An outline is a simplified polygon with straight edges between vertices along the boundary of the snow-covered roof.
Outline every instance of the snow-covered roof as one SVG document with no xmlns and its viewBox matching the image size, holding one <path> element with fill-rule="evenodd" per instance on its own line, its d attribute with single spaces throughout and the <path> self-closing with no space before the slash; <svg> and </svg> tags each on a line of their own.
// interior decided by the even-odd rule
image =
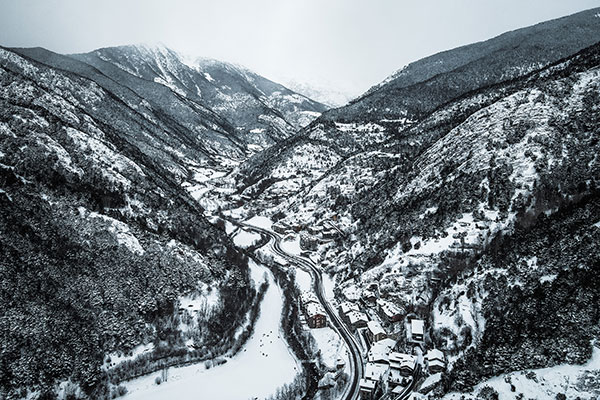
<svg viewBox="0 0 600 400">
<path fill-rule="evenodd" d="M 378 321 L 372 320 L 367 323 L 367 326 L 371 334 L 374 335 L 386 334 L 386 333 Z"/>
<path fill-rule="evenodd" d="M 375 388 L 376 382 L 372 380 L 366 379 L 365 380 L 364 378 L 360 380 L 360 388 L 363 389 L 372 390 Z"/>
<path fill-rule="evenodd" d="M 402 315 L 402 310 L 394 304 L 382 299 L 378 299 L 377 304 L 382 311 L 388 318 L 392 318 L 398 315 Z"/>
<path fill-rule="evenodd" d="M 367 358 L 369 362 L 389 362 L 389 354 L 395 345 L 396 342 L 391 339 L 388 338 L 375 342 L 368 352 Z"/>
<path fill-rule="evenodd" d="M 322 306 L 318 303 L 311 303 L 307 305 L 306 306 L 306 312 L 308 317 L 312 317 L 318 315 L 322 315 L 326 316 L 325 311 Z"/>
<path fill-rule="evenodd" d="M 437 359 L 437 360 L 444 361 L 445 357 L 443 352 L 437 349 L 430 349 L 426 354 L 426 359 L 430 362 Z"/>
<path fill-rule="evenodd" d="M 363 313 L 359 311 L 352 311 L 347 314 L 347 315 L 351 324 L 355 324 L 357 322 L 361 321 L 368 322 L 368 317 Z"/>
<path fill-rule="evenodd" d="M 344 301 L 346 302 L 341 303 L 340 306 L 341 310 L 343 314 L 347 314 L 351 311 L 359 311 L 359 309 L 358 305 L 352 302 Z"/>
<path fill-rule="evenodd" d="M 435 367 L 445 368 L 445 363 L 442 361 L 438 359 L 433 359 L 435 360 L 428 361 L 428 368 Z"/>
<path fill-rule="evenodd" d="M 414 369 L 416 365 L 416 357 L 408 354 L 400 353 L 396 352 L 392 352 L 389 356 L 390 369 L 398 369 L 407 368 Z"/>
<path fill-rule="evenodd" d="M 377 381 L 381 378 L 381 376 L 387 372 L 388 368 L 389 367 L 385 364 L 372 363 L 368 362 L 365 367 L 365 378 L 370 380 Z"/>
<path fill-rule="evenodd" d="M 424 320 L 414 319 L 411 322 L 411 331 L 413 335 L 417 334 L 418 335 L 423 335 L 424 333 Z"/>
</svg>

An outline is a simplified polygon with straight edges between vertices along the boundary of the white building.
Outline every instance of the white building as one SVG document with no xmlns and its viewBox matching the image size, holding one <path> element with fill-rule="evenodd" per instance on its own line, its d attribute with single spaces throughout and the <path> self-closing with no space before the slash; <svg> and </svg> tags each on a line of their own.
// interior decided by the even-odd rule
<svg viewBox="0 0 600 400">
<path fill-rule="evenodd" d="M 374 343 L 371 347 L 367 355 L 368 362 L 381 363 L 389 364 L 389 355 L 396 344 L 394 340 L 387 338 Z"/>
<path fill-rule="evenodd" d="M 406 378 L 411 376 L 415 370 L 417 361 L 415 356 L 410 355 L 396 352 L 392 352 L 389 356 L 389 378 L 388 380 L 391 385 L 398 385 L 403 383 Z"/>
<path fill-rule="evenodd" d="M 445 357 L 443 352 L 437 349 L 432 349 L 427 352 L 425 358 L 427 362 L 427 366 L 430 373 L 434 374 L 435 373 L 444 371 L 446 367 L 446 362 Z"/>
<path fill-rule="evenodd" d="M 424 321 L 419 319 L 412 319 L 410 325 L 410 339 L 415 342 L 422 342 L 424 337 Z"/>
<path fill-rule="evenodd" d="M 370 338 L 373 343 L 384 339 L 388 336 L 384 330 L 378 321 L 376 321 L 372 320 L 367 323 L 368 333 Z"/>
</svg>

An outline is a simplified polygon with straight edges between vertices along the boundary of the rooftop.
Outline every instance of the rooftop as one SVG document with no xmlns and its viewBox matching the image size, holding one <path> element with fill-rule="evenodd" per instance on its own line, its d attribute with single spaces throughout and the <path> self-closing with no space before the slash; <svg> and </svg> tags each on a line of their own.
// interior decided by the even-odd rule
<svg viewBox="0 0 600 400">
<path fill-rule="evenodd" d="M 424 320 L 414 319 L 411 322 L 411 330 L 412 334 L 416 334 L 423 335 L 424 333 Z"/>
<path fill-rule="evenodd" d="M 368 317 L 363 313 L 359 311 L 352 311 L 347 314 L 351 324 L 355 324 L 357 322 L 361 321 L 368 322 Z"/>
<path fill-rule="evenodd" d="M 325 311 L 321 305 L 317 303 L 311 303 L 306 306 L 306 312 L 308 316 L 324 315 L 325 317 Z"/>
<path fill-rule="evenodd" d="M 367 326 L 372 335 L 386 334 L 386 333 L 378 321 L 376 321 L 372 320 L 367 323 Z"/>
<path fill-rule="evenodd" d="M 381 377 L 381 376 L 387 372 L 388 368 L 389 367 L 385 364 L 372 363 L 368 362 L 365 367 L 365 378 L 374 381 L 378 381 Z"/>
<path fill-rule="evenodd" d="M 445 357 L 443 352 L 437 349 L 430 349 L 426 354 L 426 358 L 428 361 L 431 360 L 435 360 L 435 359 L 443 361 L 445 360 Z"/>
</svg>

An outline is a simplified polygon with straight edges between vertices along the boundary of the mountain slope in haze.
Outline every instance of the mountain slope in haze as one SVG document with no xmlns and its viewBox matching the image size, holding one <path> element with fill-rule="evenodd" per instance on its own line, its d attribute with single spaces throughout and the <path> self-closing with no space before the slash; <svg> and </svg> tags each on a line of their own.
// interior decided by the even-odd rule
<svg viewBox="0 0 600 400">
<path fill-rule="evenodd" d="M 591 9 L 577 14 L 508 33 L 487 41 L 447 51 L 414 63 L 393 79 L 354 101 L 350 105 L 326 112 L 298 135 L 258 155 L 241 166 L 241 175 L 245 187 L 267 180 L 271 182 L 282 180 L 269 176 L 286 165 L 296 170 L 289 174 L 292 188 L 308 184 L 317 176 L 321 176 L 340 160 L 356 154 L 378 148 L 384 142 L 410 145 L 401 151 L 404 157 L 415 158 L 440 136 L 431 134 L 421 138 L 421 131 L 409 128 L 437 108 L 470 92 L 509 80 L 521 77 L 579 51 L 600 41 L 600 19 L 596 15 L 600 9 Z M 307 170 L 302 163 L 311 164 L 309 176 L 302 173 Z"/>
<path fill-rule="evenodd" d="M 183 166 L 200 164 L 202 145 L 154 117 L 152 106 L 133 107 L 122 99 L 144 101 L 124 89 L 121 98 L 101 86 L 111 82 L 96 83 L 73 73 L 52 68 L 0 48 L 0 270 L 3 278 L 0 293 L 0 398 L 38 397 L 55 399 L 59 381 L 69 386 L 70 390 L 94 398 L 113 398 L 118 381 L 181 359 L 195 360 L 229 351 L 255 297 L 245 260 L 225 235 L 206 220 L 202 209 L 180 185 Z M 143 344 L 155 350 L 115 375 L 105 368 L 108 353 L 127 352 Z M 185 316 L 176 312 L 185 294 L 197 299 L 215 298 L 204 314 Z"/>
<path fill-rule="evenodd" d="M 201 58 L 190 60 L 163 46 L 125 46 L 100 49 L 89 53 L 70 56 L 96 67 L 110 76 L 108 64 L 147 81 L 154 81 L 171 88 L 175 93 L 199 102 L 227 119 L 235 129 L 238 136 L 253 136 L 247 132 L 270 139 L 272 143 L 286 137 L 324 111 L 326 107 L 239 66 L 214 60 Z"/>
<path fill-rule="evenodd" d="M 296 129 L 308 123 L 327 108 L 323 105 L 306 98 L 239 66 L 208 59 L 189 60 L 164 46 L 143 46 L 139 45 L 99 49 L 89 53 L 64 56 L 38 48 L 14 50 L 23 55 L 45 64 L 79 74 L 93 80 L 123 100 L 136 107 L 151 108 L 154 112 L 153 117 L 184 132 L 191 138 L 199 138 L 212 153 L 240 159 L 260 148 L 264 148 L 294 133 Z"/>
<path fill-rule="evenodd" d="M 358 98 L 346 109 L 332 112 L 328 114 L 331 120 L 352 122 L 355 114 L 361 122 L 367 115 L 373 121 L 380 119 L 416 118 L 429 113 L 442 104 L 470 91 L 521 76 L 575 53 L 600 41 L 600 20 L 597 16 L 600 9 L 591 9 L 579 13 L 505 33 L 491 39 L 435 54 L 410 64 Z"/>
</svg>

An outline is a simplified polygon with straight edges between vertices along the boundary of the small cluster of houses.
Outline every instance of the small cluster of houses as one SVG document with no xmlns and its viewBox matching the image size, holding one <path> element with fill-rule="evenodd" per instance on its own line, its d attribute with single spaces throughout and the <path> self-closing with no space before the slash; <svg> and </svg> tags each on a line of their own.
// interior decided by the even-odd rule
<svg viewBox="0 0 600 400">
<path fill-rule="evenodd" d="M 306 319 L 307 325 L 311 328 L 321 328 L 327 326 L 327 317 L 324 309 L 314 293 L 306 291 L 301 294 L 300 302 L 301 300 L 301 307 Z"/>
<path fill-rule="evenodd" d="M 357 304 L 350 302 L 342 302 L 339 307 L 339 312 L 342 319 L 344 321 L 352 327 L 352 328 L 357 329 L 366 327 L 369 321 L 368 317 L 365 313 L 361 311 Z"/>
<path fill-rule="evenodd" d="M 445 355 L 439 350 L 434 349 L 427 352 L 423 360 L 419 360 L 420 356 L 401 352 L 397 347 L 397 341 L 389 336 L 378 320 L 371 320 L 363 313 L 355 303 L 349 302 L 340 303 L 339 312 L 353 328 L 362 331 L 372 346 L 367 353 L 364 378 L 360 380 L 360 394 L 362 400 L 371 400 L 378 386 L 384 384 L 386 390 L 396 394 L 401 393 L 409 382 L 419 364 L 424 362 L 427 369 L 431 374 L 443 371 L 446 365 Z M 407 323 L 407 341 L 421 349 L 424 345 L 425 320 L 411 318 Z M 377 303 L 380 314 L 390 322 L 396 322 L 402 319 L 402 310 L 391 303 L 379 299 Z"/>
<path fill-rule="evenodd" d="M 304 231 L 318 239 L 327 240 L 335 239 L 341 232 L 331 225 L 326 227 L 318 225 L 312 226 L 306 226 L 301 224 L 295 225 L 291 225 L 287 224 L 282 221 L 272 224 L 272 229 L 276 232 L 284 235 L 292 233 L 298 233 Z"/>
</svg>

